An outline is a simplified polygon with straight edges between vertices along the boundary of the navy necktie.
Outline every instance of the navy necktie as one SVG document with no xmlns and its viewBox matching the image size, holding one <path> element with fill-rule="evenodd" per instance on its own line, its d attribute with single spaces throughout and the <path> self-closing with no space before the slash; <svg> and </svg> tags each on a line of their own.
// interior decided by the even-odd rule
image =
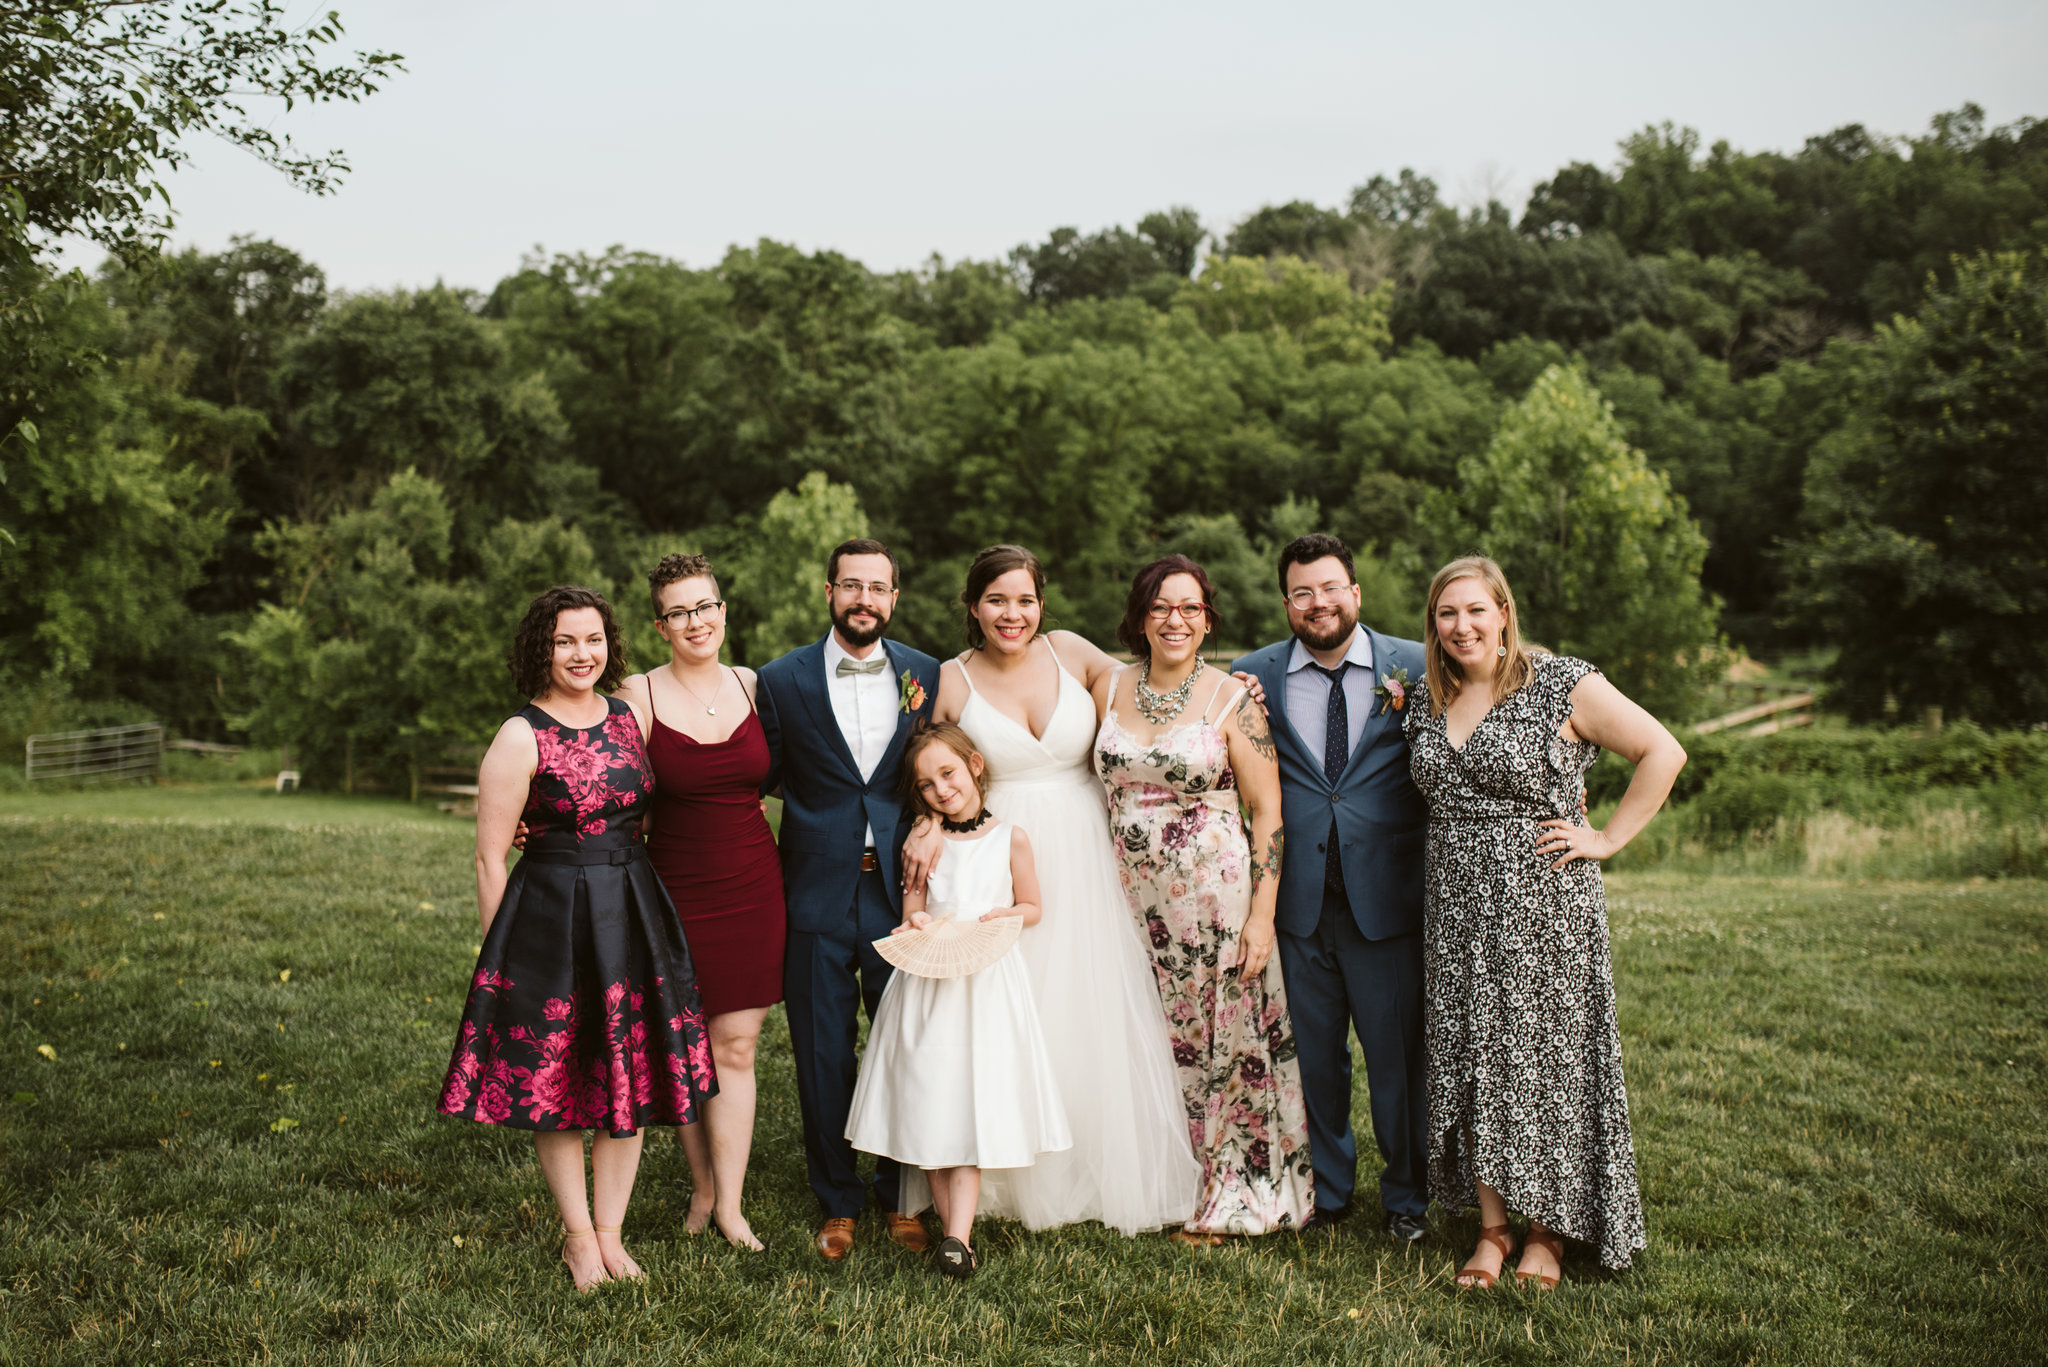
<svg viewBox="0 0 2048 1367">
<path fill-rule="evenodd" d="M 1342 678 L 1350 663 L 1344 660 L 1332 670 L 1316 664 L 1310 665 L 1329 677 L 1330 683 L 1326 712 L 1326 728 L 1323 764 L 1326 779 L 1334 785 L 1341 775 L 1349 757 L 1348 707 Z"/>
<path fill-rule="evenodd" d="M 1327 780 L 1334 786 L 1342 774 L 1349 757 L 1348 707 L 1343 678 L 1350 662 L 1342 661 L 1332 670 L 1315 663 L 1310 665 L 1328 676 L 1330 684 L 1326 709 L 1323 766 Z M 1326 844 L 1325 886 L 1341 890 L 1343 884 L 1337 827 L 1334 812 Z"/>
</svg>

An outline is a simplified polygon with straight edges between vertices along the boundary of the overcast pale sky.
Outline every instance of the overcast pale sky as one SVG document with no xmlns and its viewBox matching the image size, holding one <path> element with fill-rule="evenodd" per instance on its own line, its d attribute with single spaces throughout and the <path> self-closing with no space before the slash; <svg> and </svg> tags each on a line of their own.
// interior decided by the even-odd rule
<svg viewBox="0 0 2048 1367">
<path fill-rule="evenodd" d="M 516 0 L 317 0 L 304 16 L 338 7 L 352 45 L 402 51 L 410 70 L 366 103 L 280 116 L 275 125 L 311 149 L 343 148 L 355 170 L 337 197 L 308 198 L 242 153 L 205 140 L 170 187 L 181 219 L 175 241 L 218 249 L 235 232 L 271 237 L 315 260 L 346 290 L 447 283 L 487 288 L 531 250 L 596 252 L 616 243 L 709 266 L 732 244 L 766 237 L 845 252 L 877 268 L 909 267 L 930 255 L 992 257 L 1063 224 L 1092 229 L 1184 202 L 1221 230 L 1262 204 L 1304 197 L 1335 205 L 1370 175 L 1411 166 L 1436 178 L 1451 200 L 1511 199 L 1573 159 L 1611 165 L 1619 138 L 1665 119 L 1748 149 L 1795 149 L 1807 136 L 1853 122 L 1890 134 L 1924 131 L 1931 114 L 1976 100 L 1994 123 L 2048 114 L 2048 5 L 2038 0 L 1727 0 L 1719 5 L 1478 0 L 1467 4 L 1059 0 L 1004 7 L 919 0 L 540 4 Z"/>
</svg>

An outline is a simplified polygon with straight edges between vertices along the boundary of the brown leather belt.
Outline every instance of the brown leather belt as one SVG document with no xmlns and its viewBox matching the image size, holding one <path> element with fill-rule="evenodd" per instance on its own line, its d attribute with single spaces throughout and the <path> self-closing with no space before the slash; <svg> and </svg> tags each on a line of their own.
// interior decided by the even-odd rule
<svg viewBox="0 0 2048 1367">
<path fill-rule="evenodd" d="M 871 847 L 863 851 L 860 868 L 864 872 L 877 871 L 879 867 L 879 860 L 876 850 Z"/>
</svg>

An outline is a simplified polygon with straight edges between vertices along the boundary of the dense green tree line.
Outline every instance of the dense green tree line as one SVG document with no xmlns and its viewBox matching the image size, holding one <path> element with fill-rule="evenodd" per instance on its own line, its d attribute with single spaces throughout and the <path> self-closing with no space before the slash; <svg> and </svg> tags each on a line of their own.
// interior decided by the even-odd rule
<svg viewBox="0 0 2048 1367">
<path fill-rule="evenodd" d="M 10 441 L 0 493 L 0 635 L 11 707 L 0 733 L 147 710 L 196 735 L 238 730 L 290 743 L 321 778 L 399 783 L 450 744 L 477 741 L 505 711 L 502 638 L 528 592 L 563 577 L 610 587 L 638 623 L 638 573 L 661 551 L 687 546 L 717 555 L 733 602 L 735 654 L 759 662 L 822 629 L 822 551 L 861 530 L 889 539 L 906 564 L 898 634 L 933 649 L 953 647 L 961 569 L 981 544 L 1019 539 L 1048 560 L 1054 617 L 1106 640 L 1132 566 L 1169 547 L 1197 555 L 1218 578 L 1226 643 L 1251 644 L 1285 629 L 1269 568 L 1279 543 L 1317 527 L 1358 546 L 1370 621 L 1415 636 L 1428 569 L 1452 553 L 1486 548 L 1509 567 L 1536 640 L 1590 655 L 1653 707 L 1680 716 L 1725 641 L 1760 651 L 1838 645 L 1840 697 L 1862 716 L 1936 703 L 1990 722 L 2048 720 L 2048 591 L 2039 539 L 2048 497 L 2048 123 L 1990 129 L 1968 108 L 1903 141 L 1840 129 L 1793 153 L 1740 153 L 1667 126 L 1630 138 L 1612 169 L 1572 165 L 1538 187 L 1519 223 L 1500 205 L 1459 213 L 1413 172 L 1367 181 L 1342 206 L 1275 205 L 1214 237 L 1184 208 L 1092 233 L 1063 228 L 999 261 L 942 261 L 894 275 L 765 240 L 704 269 L 636 252 L 537 258 L 484 294 L 445 289 L 330 297 L 318 266 L 266 240 L 154 262 L 114 260 L 88 285 L 45 280 L 32 301 L 46 347 L 9 356 L 11 384 L 36 439 Z"/>
</svg>

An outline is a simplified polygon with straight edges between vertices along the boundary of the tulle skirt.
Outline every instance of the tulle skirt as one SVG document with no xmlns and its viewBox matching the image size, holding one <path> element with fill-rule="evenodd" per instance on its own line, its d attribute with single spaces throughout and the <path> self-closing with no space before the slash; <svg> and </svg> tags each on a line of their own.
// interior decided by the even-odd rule
<svg viewBox="0 0 2048 1367">
<path fill-rule="evenodd" d="M 984 1174 L 979 1213 L 1014 1218 L 1035 1230 L 1094 1220 L 1128 1235 L 1182 1224 L 1194 1214 L 1203 1172 L 1191 1149 L 1188 1122 L 1152 965 L 1122 890 L 1100 786 L 1088 771 L 1077 766 L 1055 776 L 995 782 L 987 803 L 999 817 L 1023 827 L 1030 839 L 1044 907 L 1043 919 L 1019 940 L 1041 1027 L 1073 1140 L 1071 1148 L 1043 1155 L 1031 1166 Z M 907 1212 L 929 1205 L 928 1185 L 920 1172 L 903 1172 L 901 1204 Z"/>
</svg>

